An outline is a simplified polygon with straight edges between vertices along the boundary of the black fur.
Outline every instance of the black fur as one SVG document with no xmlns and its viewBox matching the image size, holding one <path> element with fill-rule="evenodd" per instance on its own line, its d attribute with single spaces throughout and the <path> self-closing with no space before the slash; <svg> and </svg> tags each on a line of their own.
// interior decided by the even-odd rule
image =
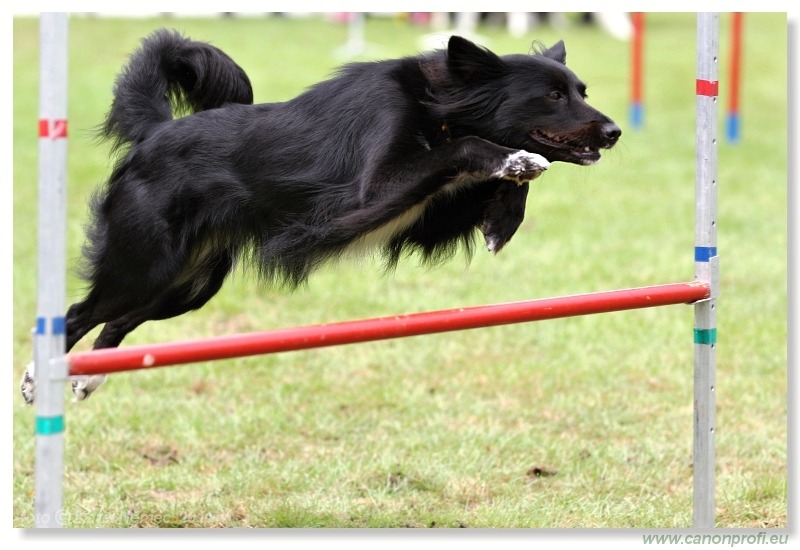
<svg viewBox="0 0 800 550">
<path fill-rule="evenodd" d="M 102 135 L 113 140 L 120 156 L 106 186 L 94 197 L 85 253 L 84 275 L 91 285 L 86 299 L 70 307 L 67 316 L 68 349 L 96 325 L 106 323 L 93 347 L 116 347 L 126 334 L 145 321 L 172 317 L 203 306 L 219 289 L 235 262 L 249 260 L 267 281 L 292 287 L 304 282 L 314 269 L 372 234 L 390 267 L 410 252 L 418 251 L 424 261 L 434 263 L 449 258 L 460 246 L 471 253 L 476 232 L 481 230 L 495 253 L 507 243 L 523 220 L 528 183 L 546 168 L 530 162 L 534 152 L 549 160 L 588 164 L 599 160 L 599 149 L 613 147 L 621 132 L 609 118 L 586 104 L 584 85 L 566 66 L 563 42 L 532 55 L 499 56 L 460 37 L 452 37 L 446 49 L 413 57 L 347 65 L 332 78 L 314 86 L 289 102 L 254 105 L 251 85 L 244 71 L 219 49 L 162 29 L 147 38 L 116 80 L 112 105 Z M 521 165 L 507 166 L 519 150 L 527 151 Z M 191 114 L 174 119 L 173 105 Z"/>
</svg>

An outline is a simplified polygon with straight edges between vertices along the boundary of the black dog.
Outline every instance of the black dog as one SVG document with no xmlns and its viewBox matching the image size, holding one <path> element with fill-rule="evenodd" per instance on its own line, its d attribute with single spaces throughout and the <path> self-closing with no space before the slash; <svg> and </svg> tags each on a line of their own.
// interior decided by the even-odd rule
<svg viewBox="0 0 800 550">
<path fill-rule="evenodd" d="M 303 283 L 316 267 L 353 249 L 379 247 L 390 268 L 409 252 L 418 251 L 426 263 L 444 261 L 461 247 L 471 254 L 477 230 L 483 232 L 488 249 L 496 253 L 507 244 L 523 220 L 528 184 L 555 160 L 586 165 L 599 161 L 599 149 L 613 147 L 621 133 L 619 127 L 585 102 L 585 86 L 565 65 L 566 54 L 563 42 L 532 55 L 499 56 L 455 35 L 445 49 L 413 57 L 347 65 L 335 77 L 314 86 L 289 102 L 254 105 L 251 85 L 244 71 L 219 49 L 162 29 L 146 39 L 116 80 L 113 103 L 101 132 L 123 151 L 105 188 L 94 198 L 83 274 L 90 284 L 89 296 L 69 308 L 66 318 L 68 350 L 96 325 L 106 323 L 93 348 L 113 347 L 144 321 L 170 318 L 203 306 L 219 289 L 236 261 L 251 261 L 266 281 L 293 286 Z M 85 399 L 105 378 L 99 375 L 73 382 L 76 398 Z M 22 386 L 27 401 L 33 398 L 33 379 L 28 371 Z M 174 120 L 171 104 L 192 114 Z"/>
</svg>

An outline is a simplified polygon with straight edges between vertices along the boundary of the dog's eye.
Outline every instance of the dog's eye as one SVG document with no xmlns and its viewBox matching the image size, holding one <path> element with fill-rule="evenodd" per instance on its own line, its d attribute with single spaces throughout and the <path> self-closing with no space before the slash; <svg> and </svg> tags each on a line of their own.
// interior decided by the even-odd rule
<svg viewBox="0 0 800 550">
<path fill-rule="evenodd" d="M 549 99 L 556 101 L 562 99 L 564 96 L 561 92 L 557 91 L 552 91 L 545 96 Z"/>
</svg>

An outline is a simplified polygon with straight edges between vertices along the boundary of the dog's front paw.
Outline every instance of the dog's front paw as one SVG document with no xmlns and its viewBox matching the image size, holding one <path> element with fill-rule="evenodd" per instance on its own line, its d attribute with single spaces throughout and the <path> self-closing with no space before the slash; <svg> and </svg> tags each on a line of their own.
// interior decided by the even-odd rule
<svg viewBox="0 0 800 550">
<path fill-rule="evenodd" d="M 520 185 L 509 181 L 500 183 L 493 199 L 486 204 L 481 229 L 485 237 L 487 249 L 491 252 L 496 254 L 510 241 L 525 217 L 526 198 L 530 187 L 526 182 Z"/>
<path fill-rule="evenodd" d="M 87 399 L 106 379 L 107 375 L 94 375 L 90 376 L 85 376 L 75 377 L 72 382 L 72 387 L 75 401 L 81 401 Z"/>
<path fill-rule="evenodd" d="M 550 162 L 541 155 L 521 150 L 509 155 L 505 158 L 500 166 L 493 175 L 494 177 L 513 181 L 520 185 L 536 178 L 549 168 Z"/>
<path fill-rule="evenodd" d="M 36 381 L 34 375 L 34 364 L 32 361 L 27 367 L 23 375 L 20 386 L 22 395 L 27 406 L 33 404 L 35 396 Z"/>
</svg>

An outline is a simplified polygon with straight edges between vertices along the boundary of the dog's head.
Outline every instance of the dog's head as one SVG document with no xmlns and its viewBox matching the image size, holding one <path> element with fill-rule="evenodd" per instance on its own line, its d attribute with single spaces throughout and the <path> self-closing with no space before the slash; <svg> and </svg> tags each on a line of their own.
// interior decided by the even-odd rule
<svg viewBox="0 0 800 550">
<path fill-rule="evenodd" d="M 451 82 L 447 96 L 456 99 L 449 123 L 452 128 L 463 122 L 463 130 L 502 145 L 540 154 L 551 161 L 561 161 L 584 165 L 592 164 L 600 160 L 600 150 L 613 147 L 621 135 L 621 129 L 609 118 L 586 103 L 586 85 L 565 65 L 566 53 L 563 41 L 532 55 L 515 55 L 499 56 L 461 37 L 453 36 L 448 43 L 446 63 Z"/>
</svg>

